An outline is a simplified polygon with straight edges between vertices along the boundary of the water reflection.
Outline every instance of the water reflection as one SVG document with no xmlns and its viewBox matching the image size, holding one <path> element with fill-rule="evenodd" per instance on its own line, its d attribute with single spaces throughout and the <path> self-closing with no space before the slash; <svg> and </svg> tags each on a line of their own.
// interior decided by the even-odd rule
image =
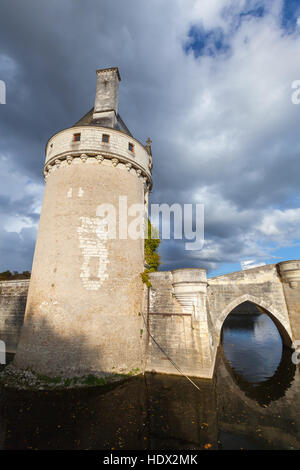
<svg viewBox="0 0 300 470">
<path fill-rule="evenodd" d="M 225 321 L 223 327 L 222 342 L 225 355 L 235 372 L 251 383 L 258 383 L 264 381 L 273 376 L 280 363 L 283 348 L 281 338 L 276 326 L 267 314 L 262 314 L 254 305 L 252 311 L 248 313 L 243 313 L 243 304 L 232 311 Z"/>
<path fill-rule="evenodd" d="M 296 368 L 291 359 L 292 353 L 291 349 L 283 345 L 281 337 L 277 328 L 271 319 L 266 313 L 262 313 L 257 307 L 249 302 L 234 309 L 224 322 L 222 334 L 222 347 L 223 359 L 232 377 L 247 396 L 256 400 L 262 407 L 284 395 L 294 378 Z"/>
<path fill-rule="evenodd" d="M 62 391 L 49 391 L 27 392 L 0 388 L 0 449 L 143 449 L 154 450 L 189 449 L 300 449 L 300 382 L 299 369 L 292 365 L 289 350 L 283 347 L 277 334 L 267 329 L 266 316 L 260 312 L 253 314 L 246 309 L 247 318 L 234 318 L 223 327 L 223 346 L 219 350 L 214 381 L 195 379 L 200 391 L 183 377 L 151 374 L 135 378 L 123 384 L 109 388 Z M 264 349 L 266 341 L 270 349 Z M 255 350 L 255 344 L 260 351 Z"/>
</svg>

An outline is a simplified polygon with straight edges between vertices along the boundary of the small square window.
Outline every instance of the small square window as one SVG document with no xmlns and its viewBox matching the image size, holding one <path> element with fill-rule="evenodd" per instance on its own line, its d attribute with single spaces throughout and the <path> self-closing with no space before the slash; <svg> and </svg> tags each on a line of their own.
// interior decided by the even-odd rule
<svg viewBox="0 0 300 470">
<path fill-rule="evenodd" d="M 110 136 L 107 134 L 103 134 L 102 137 L 102 142 L 107 143 L 109 143 L 110 139 Z"/>
<path fill-rule="evenodd" d="M 130 143 L 129 142 L 128 147 L 129 151 L 134 152 L 134 144 Z"/>
<path fill-rule="evenodd" d="M 77 133 L 73 135 L 73 141 L 77 142 L 80 141 L 81 135 L 80 133 Z"/>
</svg>

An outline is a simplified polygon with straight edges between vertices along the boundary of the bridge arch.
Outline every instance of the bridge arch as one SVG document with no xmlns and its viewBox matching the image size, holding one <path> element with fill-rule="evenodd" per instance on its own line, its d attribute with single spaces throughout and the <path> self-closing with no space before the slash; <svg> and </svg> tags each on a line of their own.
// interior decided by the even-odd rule
<svg viewBox="0 0 300 470">
<path fill-rule="evenodd" d="M 274 306 L 267 301 L 249 294 L 245 294 L 231 301 L 220 314 L 217 321 L 217 326 L 218 344 L 220 341 L 221 331 L 225 320 L 230 313 L 238 306 L 242 304 L 247 301 L 252 303 L 263 310 L 272 319 L 276 326 L 282 339 L 284 345 L 291 347 L 292 343 L 291 332 L 289 322 L 282 313 L 278 312 Z"/>
</svg>

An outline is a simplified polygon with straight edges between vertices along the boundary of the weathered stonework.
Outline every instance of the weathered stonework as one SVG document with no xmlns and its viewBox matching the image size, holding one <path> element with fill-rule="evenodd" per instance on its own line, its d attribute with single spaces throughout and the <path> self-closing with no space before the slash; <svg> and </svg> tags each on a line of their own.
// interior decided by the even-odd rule
<svg viewBox="0 0 300 470">
<path fill-rule="evenodd" d="M 177 270 L 179 271 L 148 273 L 152 286 L 150 290 L 149 323 L 150 334 L 148 359 L 146 367 L 148 371 L 177 374 L 179 372 L 168 359 L 168 357 L 172 359 L 183 373 L 187 375 L 205 377 L 211 377 L 211 364 L 210 351 L 207 347 L 207 329 L 206 312 L 202 310 L 200 314 L 201 321 L 195 320 L 194 308 L 188 313 L 185 305 L 180 304 L 181 297 L 175 296 L 173 280 L 175 274 L 175 289 L 182 278 L 186 294 L 188 286 L 186 282 L 189 279 L 201 278 L 201 291 L 204 274 L 202 269 L 197 277 L 196 270 Z M 191 301 L 188 307 L 193 306 L 193 298 L 195 294 L 195 284 L 191 281 Z"/>
<path fill-rule="evenodd" d="M 222 326 L 226 318 L 234 308 L 244 302 L 249 301 L 262 308 L 275 322 L 285 344 L 290 347 L 292 342 L 300 338 L 300 285 L 294 283 L 300 273 L 300 261 L 289 261 L 275 265 L 270 265 L 207 279 L 203 269 L 182 269 L 169 272 L 150 273 L 149 276 L 152 286 L 150 294 L 149 319 L 150 331 L 147 370 L 153 370 L 166 373 L 180 373 L 166 357 L 168 355 L 184 374 L 209 378 L 213 376 L 217 351 L 220 341 Z M 292 278 L 293 286 L 289 286 Z"/>
<path fill-rule="evenodd" d="M 291 325 L 292 333 L 294 340 L 300 340 L 300 260 L 296 260 L 294 261 L 290 261 L 282 262 L 278 265 L 280 274 L 283 281 L 283 289 L 288 312 Z"/>
<path fill-rule="evenodd" d="M 150 273 L 149 278 L 152 286 L 147 293 L 140 276 L 144 268 L 144 239 L 117 235 L 113 238 L 109 236 L 109 217 L 98 212 L 99 205 L 109 204 L 115 207 L 117 228 L 122 214 L 119 204 L 126 197 L 127 205 L 140 204 L 147 215 L 149 194 L 152 186 L 151 174 L 152 164 L 151 140 L 144 146 L 132 136 L 118 113 L 118 89 L 120 77 L 117 67 L 97 71 L 97 88 L 94 108 L 72 127 L 61 131 L 51 137 L 47 145 L 44 172 L 46 186 L 32 270 L 24 323 L 20 340 L 19 335 L 23 318 L 28 281 L 0 282 L 0 340 L 7 342 L 7 349 L 13 353 L 19 343 L 14 365 L 50 375 L 76 376 L 91 373 L 125 373 L 135 369 L 212 378 L 223 323 L 232 310 L 243 302 L 249 301 L 257 305 L 273 319 L 286 346 L 300 338 L 300 260 L 288 261 L 207 279 L 205 269 L 180 269 L 169 272 Z"/>
<path fill-rule="evenodd" d="M 285 270 L 282 276 L 281 262 L 277 265 L 270 265 L 207 279 L 204 288 L 205 274 L 202 270 L 176 270 L 172 272 L 165 271 L 148 274 L 152 285 L 149 294 L 149 313 L 147 309 L 147 297 L 143 301 L 144 319 L 138 314 L 139 322 L 128 324 L 138 332 L 136 339 L 139 345 L 138 353 L 142 365 L 146 361 L 145 370 L 175 374 L 182 373 L 192 376 L 211 378 L 213 376 L 216 357 L 222 326 L 226 318 L 235 307 L 246 301 L 252 302 L 269 314 L 278 328 L 286 345 L 300 338 L 300 290 L 295 285 L 291 287 Z M 9 352 L 14 352 L 19 338 L 20 328 L 22 324 L 29 281 L 10 281 L 1 283 L 0 308 L 0 339 L 7 341 Z M 106 333 L 111 338 L 110 326 L 114 329 L 115 339 L 119 333 L 121 345 L 124 334 L 133 334 L 125 328 L 120 332 L 117 315 L 112 317 Z M 49 314 L 60 308 L 55 301 L 50 304 L 45 301 L 39 306 L 42 312 Z M 63 345 L 67 350 L 71 348 L 74 354 L 78 354 L 69 340 Z M 75 321 L 75 325 L 65 324 L 72 333 L 74 327 L 79 331 L 81 327 Z M 89 340 L 95 341 L 92 325 L 88 335 Z M 93 361 L 92 370 L 97 371 L 97 358 L 92 356 Z M 99 324 L 90 316 L 96 332 Z M 288 263 L 293 268 L 296 262 L 284 262 L 284 269 Z M 185 296 L 178 295 L 178 289 L 184 290 Z M 190 296 L 190 302 L 186 303 L 188 291 Z M 92 280 L 92 291 L 96 290 Z M 57 315 L 56 321 L 63 322 Z M 201 303 L 198 296 L 206 301 Z M 188 280 L 192 281 L 189 287 Z"/>
<path fill-rule="evenodd" d="M 104 69 L 97 71 L 97 83 L 96 90 L 95 103 L 93 117 L 96 118 L 100 118 L 105 121 L 105 125 L 109 127 L 113 127 L 116 122 L 117 117 L 118 105 L 118 96 L 119 82 L 121 79 L 117 66 L 112 68 Z"/>
<path fill-rule="evenodd" d="M 35 251 L 24 324 L 14 363 L 21 368 L 28 368 L 50 375 L 81 375 L 89 373 L 102 373 L 126 372 L 143 367 L 144 355 L 143 319 L 140 313 L 143 309 L 144 288 L 140 275 L 144 268 L 144 239 L 123 239 L 117 234 L 115 240 L 107 235 L 107 219 L 98 215 L 97 208 L 103 204 L 111 204 L 115 207 L 117 228 L 120 220 L 119 199 L 126 197 L 128 206 L 139 204 L 143 207 L 145 196 L 151 185 L 150 156 L 146 148 L 130 135 L 118 130 L 101 126 L 96 122 L 90 125 L 77 126 L 60 132 L 51 138 L 47 144 L 45 170 L 46 186 Z M 109 135 L 109 142 L 103 142 L 102 135 Z M 134 151 L 129 150 L 129 142 L 134 142 Z M 80 134 L 80 141 L 75 141 L 74 135 Z"/>
<path fill-rule="evenodd" d="M 134 138 L 120 131 L 99 126 L 77 126 L 72 128 L 66 129 L 54 135 L 48 142 L 46 150 L 46 161 L 44 171 L 45 177 L 54 170 L 66 165 L 67 164 L 72 165 L 80 162 L 89 164 L 95 162 L 109 164 L 123 168 L 133 174 L 145 177 L 149 185 L 151 185 L 151 164 L 150 155 L 142 144 Z M 102 142 L 102 134 L 109 134 L 110 139 L 108 143 Z M 80 133 L 80 141 L 74 141 L 74 133 Z M 134 142 L 134 153 L 128 149 L 128 144 Z M 128 170 L 127 164 L 131 164 Z"/>
<path fill-rule="evenodd" d="M 0 282 L 0 340 L 4 341 L 6 346 L 6 352 L 11 353 L 15 353 L 19 340 L 24 318 L 27 297 L 29 285 L 29 280 L 18 280 L 14 281 L 4 281 Z"/>
<path fill-rule="evenodd" d="M 59 370 L 70 375 L 95 371 L 129 370 L 142 366 L 142 342 L 140 337 L 141 319 L 137 314 L 142 310 L 143 288 L 139 274 L 143 271 L 143 240 L 106 240 L 102 220 L 96 216 L 97 206 L 103 203 L 112 203 L 117 209 L 120 196 L 127 195 L 128 206 L 137 202 L 144 203 L 144 190 L 142 181 L 128 171 L 108 165 L 100 165 L 94 160 L 92 164 L 85 163 L 62 166 L 50 175 L 47 182 L 35 253 L 24 327 L 16 358 L 16 364 L 20 367 L 30 367 L 53 375 Z"/>
</svg>

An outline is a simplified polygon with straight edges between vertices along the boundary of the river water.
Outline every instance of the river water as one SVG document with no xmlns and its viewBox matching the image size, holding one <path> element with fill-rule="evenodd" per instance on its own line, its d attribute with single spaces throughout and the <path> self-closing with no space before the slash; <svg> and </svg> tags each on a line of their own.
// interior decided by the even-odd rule
<svg viewBox="0 0 300 470">
<path fill-rule="evenodd" d="M 151 374 L 131 379 L 127 382 L 107 389 L 100 388 L 62 391 L 43 391 L 33 392 L 2 389 L 0 393 L 0 448 L 5 449 L 146 449 L 150 450 L 199 449 L 300 449 L 300 373 L 291 360 L 291 351 L 282 346 L 281 338 L 271 319 L 265 314 L 242 307 L 228 316 L 223 327 L 222 344 L 219 349 L 215 375 L 213 381 L 195 379 L 200 391 L 183 377 Z"/>
</svg>

